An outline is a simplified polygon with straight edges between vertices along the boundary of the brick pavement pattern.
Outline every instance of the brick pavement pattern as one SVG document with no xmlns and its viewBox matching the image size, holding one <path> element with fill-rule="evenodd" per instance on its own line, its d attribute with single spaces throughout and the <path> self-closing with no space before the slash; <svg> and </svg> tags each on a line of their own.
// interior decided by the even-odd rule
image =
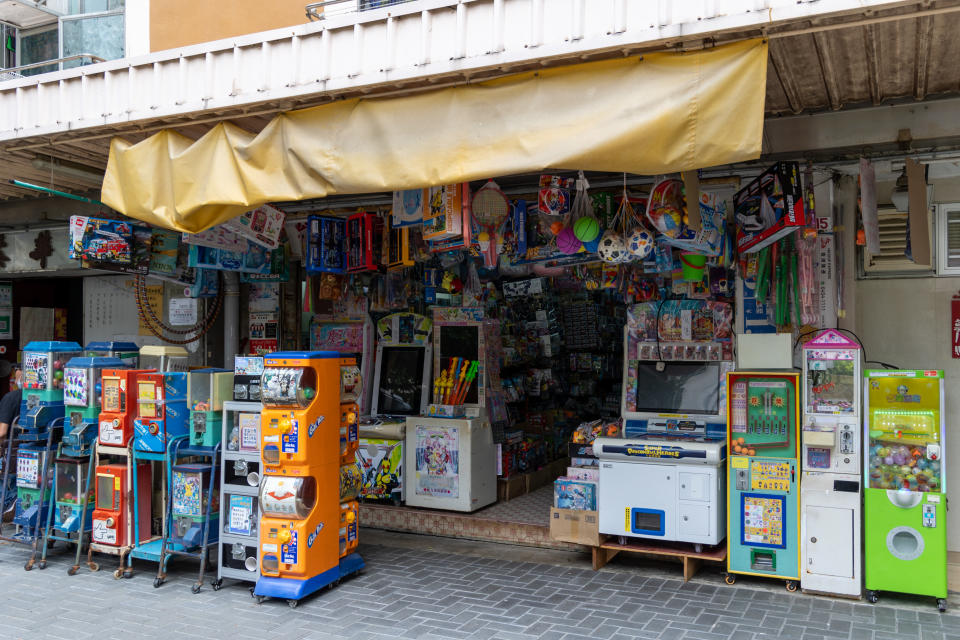
<svg viewBox="0 0 960 640">
<path fill-rule="evenodd" d="M 168 582 L 156 590 L 152 585 L 156 564 L 137 563 L 137 572 L 130 580 L 115 580 L 111 575 L 114 558 L 101 557 L 103 570 L 93 574 L 83 567 L 77 576 L 66 576 L 67 557 L 53 555 L 46 570 L 23 571 L 26 549 L 0 543 L 0 638 L 128 639 L 144 637 L 248 640 L 361 639 L 412 638 L 434 639 L 571 640 L 575 639 L 760 640 L 779 638 L 802 640 L 960 640 L 960 615 L 938 614 L 930 599 L 905 603 L 891 599 L 876 605 L 787 593 L 782 587 L 725 586 L 717 573 L 703 573 L 687 584 L 667 573 L 614 565 L 597 573 L 582 565 L 566 566 L 371 544 L 360 545 L 368 567 L 364 573 L 303 601 L 296 610 L 277 600 L 256 604 L 244 584 L 227 580 L 219 593 L 206 586 L 196 595 L 190 592 L 196 564 L 174 564 Z"/>
</svg>

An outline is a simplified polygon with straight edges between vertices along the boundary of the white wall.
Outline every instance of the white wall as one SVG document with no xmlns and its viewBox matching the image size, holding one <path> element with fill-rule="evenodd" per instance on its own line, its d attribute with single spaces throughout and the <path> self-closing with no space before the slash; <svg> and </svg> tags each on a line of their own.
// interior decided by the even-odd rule
<svg viewBox="0 0 960 640">
<path fill-rule="evenodd" d="M 953 503 L 960 504 L 960 360 L 951 357 L 951 299 L 960 289 L 960 277 L 921 277 L 913 278 L 862 280 L 852 282 L 855 302 L 854 329 L 863 341 L 870 359 L 883 361 L 905 369 L 943 369 L 945 374 L 946 413 L 945 417 L 947 476 L 946 491 L 954 497 Z M 960 202 L 960 177 L 933 181 L 935 202 Z M 948 510 L 948 550 L 960 552 L 960 509 L 955 506 Z M 878 187 L 878 200 L 882 204 L 889 200 L 892 183 L 880 183 Z M 867 367 L 881 368 L 875 363 Z"/>
</svg>

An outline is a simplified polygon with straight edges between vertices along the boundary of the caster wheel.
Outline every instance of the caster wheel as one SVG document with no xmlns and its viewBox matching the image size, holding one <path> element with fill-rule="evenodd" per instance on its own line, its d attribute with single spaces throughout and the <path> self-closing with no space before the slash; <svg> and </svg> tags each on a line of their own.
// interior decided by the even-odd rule
<svg viewBox="0 0 960 640">
<path fill-rule="evenodd" d="M 131 569 L 125 569 L 123 573 L 123 577 L 126 579 L 131 579 L 133 576 L 133 570 Z"/>
<path fill-rule="evenodd" d="M 153 586 L 155 588 L 159 588 L 163 583 L 163 579 L 162 579 L 158 577 L 154 579 Z"/>
<path fill-rule="evenodd" d="M 76 574 L 79 568 L 78 566 L 73 566 L 69 568 L 68 567 L 67 574 L 68 576 L 72 576 Z"/>
<path fill-rule="evenodd" d="M 732 574 L 726 574 L 724 577 L 724 582 L 729 585 L 733 585 L 736 581 L 736 577 Z"/>
<path fill-rule="evenodd" d="M 794 581 L 787 581 L 785 587 L 786 585 L 786 590 L 790 592 L 794 592 L 797 591 L 798 585 L 798 583 Z"/>
<path fill-rule="evenodd" d="M 624 536 L 618 536 L 618 544 L 622 545 L 626 545 L 626 537 Z"/>
<path fill-rule="evenodd" d="M 703 548 L 702 545 L 703 544 L 697 543 L 694 545 L 694 549 L 696 553 L 701 553 Z"/>
<path fill-rule="evenodd" d="M 45 569 L 47 565 L 46 561 L 42 560 L 40 561 L 39 561 L 37 565 L 40 570 L 44 570 Z"/>
<path fill-rule="evenodd" d="M 97 572 L 101 569 L 100 568 L 99 564 L 95 562 L 92 562 L 88 563 L 88 568 L 93 572 Z"/>
<path fill-rule="evenodd" d="M 194 584 L 191 588 L 192 593 L 195 594 L 199 593 L 201 589 L 201 585 L 199 584 Z"/>
<path fill-rule="evenodd" d="M 122 578 L 123 574 L 123 570 L 121 569 L 116 569 L 113 573 L 113 578 L 118 579 Z"/>
<path fill-rule="evenodd" d="M 257 604 L 262 604 L 265 598 L 264 596 L 255 596 Z"/>
<path fill-rule="evenodd" d="M 288 600 L 287 602 L 288 606 L 292 609 L 296 609 L 299 604 L 299 600 Z"/>
<path fill-rule="evenodd" d="M 937 603 L 938 609 L 940 613 L 943 613 L 947 611 L 947 600 L 945 599 L 937 599 Z"/>
<path fill-rule="evenodd" d="M 211 581 L 211 585 L 214 591 L 219 591 L 222 587 L 222 580 Z"/>
<path fill-rule="evenodd" d="M 254 587 L 250 587 L 249 590 L 250 596 L 253 598 L 255 598 L 255 589 Z"/>
<path fill-rule="evenodd" d="M 868 591 L 867 594 L 867 600 L 871 603 L 877 603 L 879 600 L 879 594 L 875 591 Z"/>
<path fill-rule="evenodd" d="M 33 563 L 32 561 L 28 561 L 24 566 L 24 570 L 27 571 L 31 571 L 33 567 Z"/>
</svg>

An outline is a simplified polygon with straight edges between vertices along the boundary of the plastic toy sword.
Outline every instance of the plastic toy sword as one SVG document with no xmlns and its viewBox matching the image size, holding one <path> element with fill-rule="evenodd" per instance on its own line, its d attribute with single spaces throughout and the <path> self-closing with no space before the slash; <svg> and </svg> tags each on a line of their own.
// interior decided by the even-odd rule
<svg viewBox="0 0 960 640">
<path fill-rule="evenodd" d="M 451 404 L 460 404 L 457 399 L 460 397 L 464 382 L 471 366 L 471 361 L 465 359 L 461 364 L 455 384 L 451 399 Z"/>
<path fill-rule="evenodd" d="M 465 382 L 456 399 L 456 404 L 462 404 L 465 399 L 466 394 L 472 385 L 473 381 L 476 379 L 478 371 L 478 361 L 473 361 L 470 366 L 469 370 L 467 372 Z"/>
<path fill-rule="evenodd" d="M 442 397 L 442 404 L 448 404 L 450 399 L 450 391 L 456 378 L 456 374 L 461 358 L 459 357 L 452 357 L 444 381 Z"/>
</svg>

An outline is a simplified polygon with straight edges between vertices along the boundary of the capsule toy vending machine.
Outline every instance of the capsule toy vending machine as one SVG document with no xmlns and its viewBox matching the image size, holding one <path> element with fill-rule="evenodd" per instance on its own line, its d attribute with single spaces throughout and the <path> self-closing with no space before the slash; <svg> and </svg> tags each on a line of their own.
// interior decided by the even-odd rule
<svg viewBox="0 0 960 640">
<path fill-rule="evenodd" d="M 142 373 L 136 377 L 136 396 L 137 416 L 134 420 L 134 450 L 149 453 L 165 454 L 170 440 L 175 437 L 190 434 L 187 405 L 187 372 L 166 372 L 164 373 Z"/>
<path fill-rule="evenodd" d="M 785 579 L 787 591 L 797 591 L 800 578 L 800 551 L 799 486 L 800 474 L 799 441 L 800 405 L 799 392 L 799 373 L 772 371 L 753 372 L 735 371 L 727 374 L 728 474 L 728 546 L 726 582 L 733 585 L 738 574 Z"/>
<path fill-rule="evenodd" d="M 98 437 L 102 390 L 102 374 L 104 370 L 116 370 L 125 366 L 124 362 L 118 358 L 98 356 L 91 357 L 76 357 L 69 360 L 65 366 L 64 375 L 65 432 L 63 438 L 62 454 L 67 456 L 82 457 L 89 456 L 93 443 Z"/>
<path fill-rule="evenodd" d="M 47 427 L 56 419 L 64 417 L 64 366 L 72 357 L 81 355 L 81 346 L 74 342 L 52 341 L 34 342 L 26 344 L 22 356 L 22 375 L 23 385 L 19 424 L 22 432 L 19 438 L 23 440 L 47 440 Z"/>
<path fill-rule="evenodd" d="M 259 501 L 262 515 L 259 523 L 260 573 L 254 592 L 259 602 L 268 597 L 286 599 L 292 608 L 304 597 L 363 568 L 364 563 L 355 551 L 357 536 L 357 505 L 353 489 L 342 495 L 343 466 L 354 467 L 357 444 L 358 398 L 362 392 L 359 370 L 353 358 L 345 358 L 336 352 L 282 352 L 265 356 L 262 384 L 261 454 L 263 478 L 260 487 Z"/>
<path fill-rule="evenodd" d="M 828 329 L 818 334 L 805 345 L 803 351 L 803 412 L 802 435 L 801 528 L 802 568 L 801 587 L 806 592 L 824 593 L 858 598 L 861 593 L 862 571 L 861 534 L 861 395 L 860 346 L 837 331 Z"/>
<path fill-rule="evenodd" d="M 190 415 L 191 444 L 197 446 L 214 447 L 221 439 L 223 402 L 232 399 L 234 380 L 234 372 L 223 369 L 210 368 L 193 370 L 188 373 L 188 404 Z"/>
<path fill-rule="evenodd" d="M 221 499 L 218 576 L 212 587 L 216 590 L 221 589 L 223 577 L 255 583 L 259 576 L 259 487 L 261 479 L 260 432 L 262 407 L 259 402 L 226 401 L 223 407 L 223 421 L 221 477 L 222 494 Z M 259 392 L 259 379 L 256 386 Z"/>
<path fill-rule="evenodd" d="M 128 473 L 130 467 L 125 464 L 103 464 L 96 467 L 95 486 L 95 507 L 92 518 L 93 525 L 92 538 L 93 543 L 116 547 L 128 547 L 138 542 L 145 542 L 151 538 L 151 512 L 152 471 L 150 463 L 142 463 L 135 466 L 137 492 L 136 500 L 147 507 L 135 511 L 131 502 L 134 498 L 131 489 L 133 480 Z M 139 532 L 140 539 L 135 541 L 134 529 Z M 138 519 L 136 528 L 132 521 L 134 517 Z"/>
<path fill-rule="evenodd" d="M 100 445 L 124 448 L 128 446 L 133 437 L 134 425 L 138 406 L 136 380 L 140 374 L 155 373 L 155 369 L 106 369 L 102 370 L 100 378 L 101 398 L 101 405 L 99 417 L 99 432 L 98 441 Z"/>
<path fill-rule="evenodd" d="M 84 350 L 86 356 L 97 357 L 106 357 L 117 358 L 121 360 L 125 366 L 135 369 L 139 367 L 139 348 L 135 343 L 127 341 L 95 341 L 87 344 Z"/>
<path fill-rule="evenodd" d="M 866 388 L 864 393 L 865 429 L 864 466 L 867 474 L 864 501 L 864 579 L 868 601 L 877 603 L 881 590 L 935 597 L 941 613 L 947 609 L 947 509 L 944 425 L 944 373 L 939 370 L 868 370 L 865 375 Z"/>
</svg>

